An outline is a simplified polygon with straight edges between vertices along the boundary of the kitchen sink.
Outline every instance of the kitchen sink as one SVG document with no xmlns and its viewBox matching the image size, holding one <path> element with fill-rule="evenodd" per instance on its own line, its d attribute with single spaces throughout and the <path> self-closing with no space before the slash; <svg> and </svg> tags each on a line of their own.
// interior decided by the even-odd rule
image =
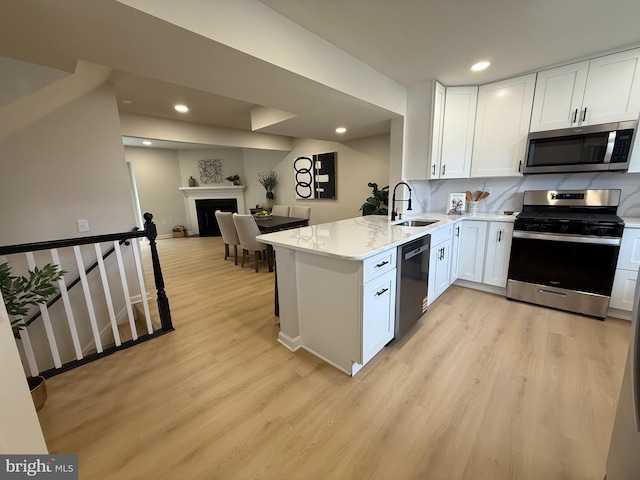
<svg viewBox="0 0 640 480">
<path fill-rule="evenodd" d="M 419 227 L 422 227 L 430 225 L 439 222 L 436 220 L 409 220 L 396 224 L 398 226 Z"/>
</svg>

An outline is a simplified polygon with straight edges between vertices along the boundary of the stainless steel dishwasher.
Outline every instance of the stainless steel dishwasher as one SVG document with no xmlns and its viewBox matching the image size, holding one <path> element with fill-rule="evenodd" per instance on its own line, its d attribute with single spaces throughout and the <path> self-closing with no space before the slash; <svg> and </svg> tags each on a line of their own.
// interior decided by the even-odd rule
<svg viewBox="0 0 640 480">
<path fill-rule="evenodd" d="M 397 280 L 395 328 L 394 338 L 398 339 L 405 335 L 425 313 L 427 309 L 427 301 L 429 266 L 430 248 L 430 235 L 427 235 L 398 247 L 397 256 Z"/>
</svg>

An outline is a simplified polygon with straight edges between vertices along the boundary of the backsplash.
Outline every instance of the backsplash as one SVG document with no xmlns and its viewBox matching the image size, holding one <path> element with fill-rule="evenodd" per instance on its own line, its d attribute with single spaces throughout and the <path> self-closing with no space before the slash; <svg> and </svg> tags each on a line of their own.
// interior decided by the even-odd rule
<svg viewBox="0 0 640 480">
<path fill-rule="evenodd" d="M 425 212 L 445 212 L 449 193 L 482 190 L 491 192 L 489 197 L 481 201 L 477 211 L 496 213 L 507 210 L 520 211 L 522 207 L 523 192 L 527 190 L 580 189 L 621 189 L 621 199 L 617 215 L 631 217 L 640 217 L 640 174 L 605 172 L 593 173 L 551 174 L 527 175 L 520 177 L 504 177 L 438 180 L 410 180 L 413 189 L 414 213 Z"/>
</svg>

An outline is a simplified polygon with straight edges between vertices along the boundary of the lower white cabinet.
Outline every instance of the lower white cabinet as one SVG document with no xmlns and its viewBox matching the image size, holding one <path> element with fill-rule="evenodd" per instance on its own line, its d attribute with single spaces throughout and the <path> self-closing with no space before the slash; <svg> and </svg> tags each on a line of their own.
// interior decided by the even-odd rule
<svg viewBox="0 0 640 480">
<path fill-rule="evenodd" d="M 465 220 L 462 224 L 459 256 L 458 279 L 500 287 L 506 287 L 509 260 L 513 230 L 513 222 L 485 221 L 473 221 Z"/>
<path fill-rule="evenodd" d="M 514 224 L 510 222 L 489 222 L 489 227 L 487 241 L 485 265 L 483 279 L 483 283 L 500 287 L 506 287 L 509 261 Z"/>
<path fill-rule="evenodd" d="M 636 284 L 640 262 L 640 228 L 624 228 L 621 244 L 609 307 L 632 312 Z"/>
<path fill-rule="evenodd" d="M 451 284 L 450 274 L 451 264 L 452 235 L 453 227 L 451 224 L 431 234 L 428 288 L 428 305 L 432 304 Z"/>
<path fill-rule="evenodd" d="M 458 266 L 458 278 L 461 279 L 481 283 L 483 278 L 483 271 L 485 255 L 487 231 L 487 221 L 474 221 L 464 220 L 461 225 L 461 233 Z"/>
<path fill-rule="evenodd" d="M 363 309 L 362 340 L 363 364 L 366 364 L 374 356 L 390 341 L 394 338 L 395 309 L 396 299 L 396 268 L 364 284 L 363 291 Z"/>
</svg>

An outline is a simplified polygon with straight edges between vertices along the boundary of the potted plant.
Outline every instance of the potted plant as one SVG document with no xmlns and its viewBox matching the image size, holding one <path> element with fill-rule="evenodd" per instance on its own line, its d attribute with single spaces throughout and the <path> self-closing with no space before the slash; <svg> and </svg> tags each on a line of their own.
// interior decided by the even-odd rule
<svg viewBox="0 0 640 480">
<path fill-rule="evenodd" d="M 235 174 L 225 178 L 226 180 L 231 182 L 232 185 L 240 185 L 240 179 L 239 175 Z"/>
<path fill-rule="evenodd" d="M 40 304 L 46 303 L 47 299 L 56 292 L 55 283 L 66 273 L 57 266 L 49 263 L 41 268 L 36 267 L 28 272 L 28 277 L 12 275 L 8 263 L 2 263 L 0 267 L 0 290 L 8 314 L 12 316 L 10 321 L 14 337 L 20 339 L 20 331 L 32 323 L 35 319 L 24 320 L 31 308 Z M 26 377 L 36 409 L 39 410 L 44 406 L 47 396 L 44 376 Z"/>
<path fill-rule="evenodd" d="M 365 202 L 360 208 L 363 216 L 368 215 L 388 215 L 388 204 L 389 186 L 386 186 L 379 189 L 377 183 L 368 182 L 368 186 L 372 188 L 372 196 L 368 197 Z"/>
<path fill-rule="evenodd" d="M 259 183 L 265 188 L 266 192 L 267 204 L 269 208 L 273 206 L 274 200 L 274 196 L 273 189 L 277 186 L 278 182 L 277 178 L 277 174 L 274 170 L 270 170 L 257 173 Z"/>
</svg>

